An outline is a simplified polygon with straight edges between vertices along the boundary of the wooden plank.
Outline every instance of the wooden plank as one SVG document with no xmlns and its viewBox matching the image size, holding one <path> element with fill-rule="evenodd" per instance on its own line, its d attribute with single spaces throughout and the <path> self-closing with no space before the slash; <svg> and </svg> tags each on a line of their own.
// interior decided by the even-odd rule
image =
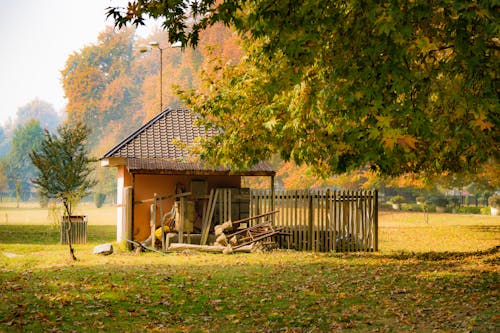
<svg viewBox="0 0 500 333">
<path fill-rule="evenodd" d="M 365 212 L 364 210 L 365 221 L 364 226 L 365 230 L 364 231 L 365 247 L 364 251 L 369 251 L 370 247 L 368 235 L 369 235 L 369 230 L 371 211 L 371 191 L 365 191 L 364 194 L 365 195 L 364 204 Z M 365 196 L 368 195 L 367 197 Z"/>
<path fill-rule="evenodd" d="M 313 197 L 310 195 L 308 195 L 308 250 L 313 251 L 315 251 L 314 240 L 314 206 Z"/>
<path fill-rule="evenodd" d="M 175 194 L 162 196 L 160 197 L 164 200 L 172 198 L 177 198 L 186 197 L 191 195 L 191 192 L 183 192 L 185 193 Z M 151 199 L 140 200 L 138 201 L 134 201 L 134 204 L 142 204 L 155 202 L 155 198 L 151 198 Z"/>
<path fill-rule="evenodd" d="M 300 231 L 299 236 L 299 243 L 300 245 L 299 250 L 303 251 L 307 249 L 305 245 L 306 245 L 306 239 L 305 226 L 304 224 L 307 220 L 307 214 L 306 205 L 304 204 L 306 199 L 305 196 L 305 192 L 300 190 L 299 194 L 300 198 L 299 204 L 300 214 L 300 218 L 298 222 L 300 227 L 299 230 Z"/>
<path fill-rule="evenodd" d="M 333 218 L 332 222 L 333 226 L 333 247 L 335 252 L 337 252 L 337 248 L 336 246 L 338 234 L 337 232 L 338 228 L 338 201 L 337 199 L 338 193 L 337 191 L 334 191 L 332 205 L 333 203 L 333 215 L 332 213 Z"/>
<path fill-rule="evenodd" d="M 153 200 L 153 204 L 150 205 L 150 219 L 151 245 L 152 248 L 155 248 L 155 240 L 156 220 L 156 201 L 157 197 L 155 192 Z"/>
<path fill-rule="evenodd" d="M 210 205 L 209 204 L 209 209 L 207 217 L 206 225 L 203 235 L 202 233 L 201 245 L 205 245 L 206 244 L 208 239 L 208 235 L 210 227 L 215 209 L 217 203 L 217 199 L 219 195 L 219 189 L 216 189 L 212 198 L 212 201 Z M 210 199 L 209 202 L 210 204 Z"/>
<path fill-rule="evenodd" d="M 165 229 L 164 231 L 165 222 L 163 216 L 163 206 L 162 199 L 160 196 L 159 201 L 160 220 L 161 234 L 161 238 L 162 250 L 166 251 L 165 236 Z"/>
<path fill-rule="evenodd" d="M 183 243 L 184 229 L 184 214 L 185 210 L 184 203 L 184 197 L 181 197 L 179 203 L 179 217 L 178 234 L 178 241 L 179 243 Z"/>
<path fill-rule="evenodd" d="M 353 239 L 353 236 L 355 233 L 356 222 L 355 217 L 355 211 L 354 209 L 355 205 L 354 196 L 353 192 L 348 192 L 349 198 L 348 200 L 349 204 L 349 232 L 348 245 L 349 247 L 348 252 L 353 252 L 355 251 Z"/>
<path fill-rule="evenodd" d="M 327 251 L 332 251 L 332 236 L 331 215 L 331 192 L 328 188 L 325 194 L 325 219 L 326 239 L 327 237 L 325 249 Z"/>
<path fill-rule="evenodd" d="M 358 237 L 360 241 L 359 240 L 360 244 L 359 251 L 366 251 L 365 236 L 366 230 L 365 225 L 366 219 L 365 215 L 366 211 L 366 206 L 365 208 L 366 202 L 364 195 L 363 197 L 364 192 L 361 191 L 359 196 L 358 200 L 359 218 L 360 216 L 359 222 L 360 228 Z"/>
<path fill-rule="evenodd" d="M 226 220 L 232 221 L 232 199 L 233 201 L 232 194 L 232 190 L 228 189 L 228 205 L 227 209 L 228 215 L 228 219 Z M 239 212 L 238 210 L 238 214 L 239 215 Z M 240 217 L 238 216 L 238 218 Z"/>
<path fill-rule="evenodd" d="M 215 189 L 211 189 L 208 201 L 205 207 L 202 222 L 201 238 L 200 243 L 201 245 L 205 245 L 207 241 L 210 224 L 209 216 L 213 203 L 215 195 L 214 190 Z"/>
<path fill-rule="evenodd" d="M 319 197 L 317 202 L 318 206 L 318 233 L 319 231 L 318 240 L 318 251 L 324 251 L 325 246 L 326 242 L 326 237 L 325 222 L 324 218 L 325 214 L 325 193 L 323 192 L 321 197 L 320 198 Z"/>
<path fill-rule="evenodd" d="M 340 228 L 338 237 L 340 242 L 341 248 L 340 246 L 341 251 L 344 251 L 344 244 L 345 236 L 347 228 L 347 220 L 346 222 L 347 216 L 348 202 L 346 202 L 345 197 L 345 191 L 341 191 L 339 197 L 340 195 L 340 199 L 339 203 L 340 205 L 339 218 Z"/>
</svg>

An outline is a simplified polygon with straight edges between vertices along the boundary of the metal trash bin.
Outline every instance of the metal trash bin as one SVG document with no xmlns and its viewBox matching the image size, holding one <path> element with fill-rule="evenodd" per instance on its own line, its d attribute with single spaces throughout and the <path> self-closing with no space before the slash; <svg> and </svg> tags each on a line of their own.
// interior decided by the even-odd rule
<svg viewBox="0 0 500 333">
<path fill-rule="evenodd" d="M 60 240 L 61 244 L 68 244 L 67 234 L 66 231 L 71 222 L 71 227 L 69 236 L 72 244 L 86 244 L 87 240 L 87 225 L 88 223 L 87 216 L 64 216 L 62 220 L 60 229 L 61 231 L 61 235 Z"/>
</svg>

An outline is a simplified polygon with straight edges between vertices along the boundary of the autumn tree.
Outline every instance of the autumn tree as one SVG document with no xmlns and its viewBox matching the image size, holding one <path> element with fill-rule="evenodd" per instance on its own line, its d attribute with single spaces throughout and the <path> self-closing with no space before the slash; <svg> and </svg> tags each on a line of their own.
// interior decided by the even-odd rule
<svg viewBox="0 0 500 333">
<path fill-rule="evenodd" d="M 93 129 L 94 135 L 91 139 L 91 144 L 95 145 L 101 136 L 108 133 L 110 128 L 121 130 L 115 136 L 123 136 L 139 125 L 142 120 L 142 115 L 135 113 L 139 108 L 138 99 L 140 95 L 140 88 L 142 80 L 142 76 L 134 74 L 131 69 L 134 56 L 133 48 L 134 38 L 134 29 L 123 29 L 117 33 L 109 27 L 99 35 L 97 43 L 83 48 L 78 52 L 73 53 L 68 59 L 65 67 L 62 71 L 62 78 L 63 86 L 68 102 L 66 109 L 69 121 L 78 121 L 83 122 Z M 113 126 L 115 122 L 120 122 L 121 126 Z"/>
<path fill-rule="evenodd" d="M 213 162 L 243 168 L 278 152 L 283 159 L 311 165 L 325 176 L 367 166 L 383 174 L 397 175 L 409 172 L 437 174 L 444 172 L 474 172 L 488 161 L 497 163 L 499 130 L 498 87 L 499 50 L 498 27 L 499 15 L 498 4 L 488 1 L 423 0 L 409 1 L 268 1 L 205 0 L 193 2 L 130 1 L 127 8 L 109 8 L 108 15 L 114 18 L 117 25 L 142 24 L 147 16 L 159 18 L 168 32 L 170 40 L 196 46 L 202 30 L 219 21 L 235 28 L 245 41 L 246 55 L 237 66 L 223 66 L 217 75 L 206 78 L 206 90 L 185 97 L 194 110 L 202 115 L 205 125 L 222 129 L 221 134 L 205 142 L 204 158 Z"/>
<path fill-rule="evenodd" d="M 84 124 L 80 122 L 70 123 L 58 127 L 56 135 L 46 131 L 40 147 L 41 148 L 30 151 L 29 157 L 34 165 L 37 169 L 37 173 L 33 181 L 43 195 L 48 198 L 60 201 L 64 207 L 64 216 L 70 221 L 74 206 L 80 199 L 89 194 L 89 190 L 95 185 L 95 181 L 89 177 L 93 170 L 91 163 L 96 161 L 90 157 L 87 148 L 87 140 L 89 133 L 89 128 Z M 71 223 L 67 223 L 66 238 L 68 241 L 70 253 L 73 260 L 76 260 L 73 249 L 70 235 Z"/>
</svg>

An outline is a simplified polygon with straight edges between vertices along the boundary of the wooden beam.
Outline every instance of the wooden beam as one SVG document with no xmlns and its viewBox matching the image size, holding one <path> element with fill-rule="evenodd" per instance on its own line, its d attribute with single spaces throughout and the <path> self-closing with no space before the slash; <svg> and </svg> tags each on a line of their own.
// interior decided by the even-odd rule
<svg viewBox="0 0 500 333">
<path fill-rule="evenodd" d="M 186 197 L 191 195 L 191 192 L 183 192 L 185 193 L 178 194 L 166 195 L 159 197 L 157 196 L 156 198 L 159 199 L 164 200 L 172 198 L 177 198 Z M 135 203 L 133 204 L 142 204 L 155 202 L 155 198 L 154 198 L 150 199 L 146 199 L 133 202 Z"/>
<path fill-rule="evenodd" d="M 181 243 L 172 243 L 167 250 L 172 251 L 177 251 L 192 250 L 204 252 L 228 253 L 235 252 L 251 252 L 253 249 L 253 245 L 240 246 L 234 249 L 229 246 L 228 247 L 215 245 L 214 246 L 204 245 L 191 244 Z"/>
</svg>

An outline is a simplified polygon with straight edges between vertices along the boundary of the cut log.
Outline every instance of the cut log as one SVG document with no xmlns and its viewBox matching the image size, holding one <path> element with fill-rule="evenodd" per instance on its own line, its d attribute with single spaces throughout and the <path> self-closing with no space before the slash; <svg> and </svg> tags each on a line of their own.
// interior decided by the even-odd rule
<svg viewBox="0 0 500 333">
<path fill-rule="evenodd" d="M 228 252 L 229 247 L 217 245 L 212 246 L 206 245 L 187 244 L 181 243 L 172 243 L 168 249 L 170 251 L 177 251 L 192 250 L 204 252 L 209 252 L 224 253 L 224 251 Z M 231 249 L 229 253 L 234 252 L 252 252 L 253 245 L 247 245 L 249 246 L 244 246 L 234 250 Z"/>
<path fill-rule="evenodd" d="M 232 246 L 234 246 L 238 244 L 238 240 L 236 236 L 234 236 L 229 240 L 229 244 Z"/>
<path fill-rule="evenodd" d="M 232 222 L 230 221 L 228 221 L 220 225 L 215 226 L 214 228 L 215 236 L 217 237 L 221 235 L 226 230 L 232 228 Z"/>
<path fill-rule="evenodd" d="M 215 245 L 226 246 L 227 246 L 228 243 L 225 234 L 222 233 L 222 234 L 218 236 L 215 242 Z"/>
</svg>

